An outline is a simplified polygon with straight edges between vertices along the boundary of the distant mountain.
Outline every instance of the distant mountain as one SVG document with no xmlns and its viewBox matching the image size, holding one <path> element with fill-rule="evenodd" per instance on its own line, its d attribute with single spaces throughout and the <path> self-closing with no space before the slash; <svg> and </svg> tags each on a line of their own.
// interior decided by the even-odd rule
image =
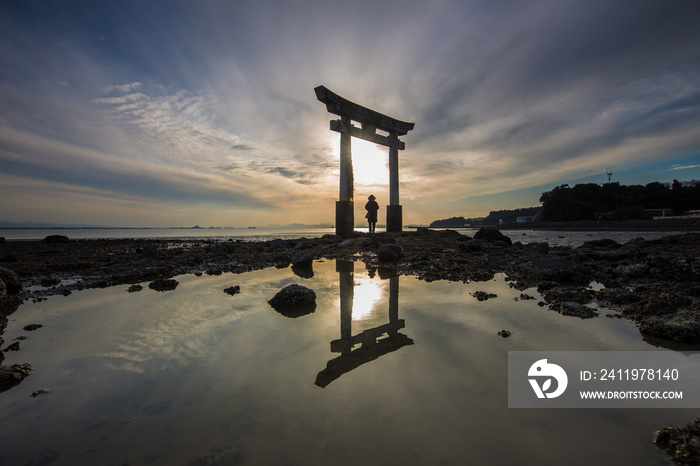
<svg viewBox="0 0 700 466">
<path fill-rule="evenodd" d="M 65 224 L 45 222 L 36 222 L 30 221 L 16 222 L 0 221 L 0 228 L 38 228 L 36 229 L 50 228 L 115 228 L 110 226 L 86 224 Z"/>
</svg>

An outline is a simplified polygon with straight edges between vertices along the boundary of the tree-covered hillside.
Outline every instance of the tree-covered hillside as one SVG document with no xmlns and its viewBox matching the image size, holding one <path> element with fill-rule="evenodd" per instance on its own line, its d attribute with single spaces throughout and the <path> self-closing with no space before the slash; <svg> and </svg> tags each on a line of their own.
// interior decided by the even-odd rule
<svg viewBox="0 0 700 466">
<path fill-rule="evenodd" d="M 552 191 L 544 192 L 539 199 L 542 204 L 542 220 L 553 221 L 592 220 L 602 214 L 618 219 L 643 217 L 645 209 L 672 209 L 675 215 L 681 215 L 687 211 L 700 209 L 700 181 L 680 182 L 675 179 L 673 183 L 663 183 L 655 182 L 645 185 L 622 185 L 617 182 L 600 185 L 592 183 L 575 185 L 573 188 L 566 184 L 556 187 Z"/>
</svg>

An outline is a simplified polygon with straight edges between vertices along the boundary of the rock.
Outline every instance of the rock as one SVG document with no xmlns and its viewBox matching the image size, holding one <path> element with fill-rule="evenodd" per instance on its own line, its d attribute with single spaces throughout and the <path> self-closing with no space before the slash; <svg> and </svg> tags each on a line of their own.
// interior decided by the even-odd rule
<svg viewBox="0 0 700 466">
<path fill-rule="evenodd" d="M 141 248 L 140 253 L 142 256 L 153 259 L 163 259 L 167 257 L 167 252 L 161 249 L 158 244 L 149 243 Z"/>
<path fill-rule="evenodd" d="M 30 374 L 32 367 L 30 364 L 25 363 L 23 364 L 15 364 L 11 366 L 0 366 L 0 393 L 8 390 L 22 382 L 22 380 Z"/>
<path fill-rule="evenodd" d="M 0 267 L 0 279 L 5 285 L 7 295 L 11 295 L 18 294 L 22 289 L 22 283 L 18 275 L 14 272 L 6 268 Z"/>
<path fill-rule="evenodd" d="M 60 284 L 60 280 L 56 278 L 52 277 L 45 277 L 40 280 L 40 282 L 41 286 L 46 287 L 50 287 L 55 286 Z"/>
<path fill-rule="evenodd" d="M 303 267 L 292 265 L 291 269 L 293 273 L 301 278 L 308 279 L 309 279 L 313 278 L 315 274 L 314 273 L 313 268 L 310 266 Z"/>
<path fill-rule="evenodd" d="M 504 329 L 504 330 L 499 331 L 498 334 L 500 336 L 503 338 L 507 338 L 511 336 L 512 333 L 509 331 Z"/>
<path fill-rule="evenodd" d="M 487 241 L 491 243 L 499 242 L 503 242 L 509 245 L 512 245 L 512 240 L 508 237 L 502 234 L 499 230 L 491 228 L 482 228 L 474 234 L 474 239 L 481 239 Z"/>
<path fill-rule="evenodd" d="M 403 251 L 401 247 L 394 244 L 387 243 L 380 246 L 377 252 L 377 257 L 380 262 L 391 262 L 399 260 L 403 257 Z"/>
<path fill-rule="evenodd" d="M 599 301 L 618 305 L 635 303 L 641 301 L 642 297 L 636 293 L 624 289 L 608 288 L 604 288 L 596 292 L 595 298 Z"/>
<path fill-rule="evenodd" d="M 542 281 L 544 282 L 540 282 L 537 286 L 537 291 L 542 294 L 544 294 L 549 290 L 559 286 L 559 284 L 555 282 L 549 281 Z"/>
<path fill-rule="evenodd" d="M 342 249 L 347 248 L 353 245 L 354 243 L 354 239 L 348 239 L 338 243 L 338 247 Z"/>
<path fill-rule="evenodd" d="M 593 240 L 584 242 L 578 249 L 617 249 L 622 247 L 621 244 L 611 239 L 602 239 L 598 240 Z"/>
<path fill-rule="evenodd" d="M 0 257 L 0 262 L 10 263 L 14 263 L 18 262 L 17 254 L 13 253 L 7 253 Z"/>
<path fill-rule="evenodd" d="M 313 267 L 314 253 L 310 250 L 301 250 L 293 255 L 291 259 L 293 273 L 302 278 L 311 278 L 314 276 Z"/>
<path fill-rule="evenodd" d="M 483 246 L 486 241 L 484 240 L 474 239 L 470 241 L 462 242 L 458 245 L 460 250 L 467 252 L 479 252 L 483 251 Z"/>
<path fill-rule="evenodd" d="M 7 288 L 3 280 L 0 279 L 0 300 L 4 299 L 7 295 Z"/>
<path fill-rule="evenodd" d="M 43 325 L 41 324 L 30 324 L 23 327 L 23 330 L 28 331 L 33 331 L 43 327 Z"/>
<path fill-rule="evenodd" d="M 554 287 L 545 293 L 544 297 L 547 302 L 573 302 L 583 304 L 591 302 L 595 293 L 593 290 L 576 287 Z"/>
<path fill-rule="evenodd" d="M 591 282 L 591 271 L 586 267 L 570 260 L 550 254 L 538 256 L 527 262 L 520 264 L 517 268 L 531 280 L 540 281 L 553 281 L 560 284 L 565 283 L 570 283 L 574 284 L 579 283 L 587 285 Z"/>
<path fill-rule="evenodd" d="M 549 243 L 545 242 L 541 242 L 539 243 L 530 243 L 526 245 L 523 245 L 523 251 L 530 252 L 536 254 L 548 254 L 551 249 Z"/>
<path fill-rule="evenodd" d="M 314 255 L 313 251 L 303 250 L 294 254 L 291 258 L 291 262 L 293 266 L 297 267 L 306 268 L 311 268 L 313 265 Z"/>
<path fill-rule="evenodd" d="M 19 341 L 16 342 L 9 345 L 4 349 L 2 350 L 3 352 L 14 351 L 19 351 L 20 349 L 20 345 Z"/>
<path fill-rule="evenodd" d="M 302 239 L 294 245 L 293 249 L 297 251 L 308 249 L 312 247 L 310 243 L 306 240 Z"/>
<path fill-rule="evenodd" d="M 268 242 L 268 244 L 267 251 L 271 252 L 274 251 L 280 251 L 285 250 L 289 248 L 287 241 L 280 239 L 275 239 Z"/>
<path fill-rule="evenodd" d="M 226 293 L 232 296 L 236 294 L 240 293 L 240 286 L 236 285 L 227 288 L 223 290 Z"/>
<path fill-rule="evenodd" d="M 369 240 L 369 244 L 377 248 L 383 244 L 395 244 L 396 240 L 390 235 L 386 233 L 376 233 L 372 234 Z"/>
<path fill-rule="evenodd" d="M 158 291 L 166 291 L 175 290 L 179 283 L 177 280 L 171 278 L 167 279 L 161 279 L 155 280 L 149 284 L 149 288 Z"/>
<path fill-rule="evenodd" d="M 700 342 L 700 318 L 696 315 L 687 312 L 683 312 L 671 318 L 660 316 L 643 317 L 639 322 L 639 329 L 641 333 L 679 342 L 690 343 Z"/>
<path fill-rule="evenodd" d="M 43 394 L 49 393 L 51 391 L 47 388 L 41 388 L 32 392 L 31 395 L 32 397 L 36 398 L 38 395 Z"/>
<path fill-rule="evenodd" d="M 487 300 L 491 298 L 497 298 L 496 294 L 489 293 L 482 291 L 477 291 L 471 294 L 471 295 L 477 299 L 479 301 L 483 301 Z"/>
<path fill-rule="evenodd" d="M 622 313 L 628 316 L 663 316 L 676 314 L 681 310 L 692 303 L 689 297 L 677 295 L 662 295 L 660 296 L 652 296 L 623 308 Z"/>
<path fill-rule="evenodd" d="M 332 234 L 327 234 L 322 236 L 320 241 L 324 244 L 332 244 L 339 243 L 344 240 L 340 237 L 340 236 Z"/>
<path fill-rule="evenodd" d="M 613 271 L 613 275 L 617 276 L 621 276 L 629 278 L 632 277 L 639 277 L 643 276 L 648 275 L 651 269 L 648 263 L 634 263 L 632 264 L 620 265 L 616 267 Z"/>
<path fill-rule="evenodd" d="M 565 316 L 569 316 L 576 317 L 583 319 L 587 319 L 597 317 L 598 313 L 592 309 L 583 305 L 579 303 L 573 302 L 560 302 L 549 305 L 551 309 Z"/>
<path fill-rule="evenodd" d="M 62 235 L 50 235 L 41 240 L 45 243 L 69 243 L 70 239 L 66 236 Z"/>
<path fill-rule="evenodd" d="M 515 300 L 535 300 L 536 298 L 530 295 L 525 293 L 521 293 L 520 296 Z"/>
<path fill-rule="evenodd" d="M 309 314 L 315 311 L 316 307 L 316 294 L 312 289 L 296 284 L 292 284 L 284 288 L 277 293 L 268 302 L 276 311 L 285 316 L 293 318 Z"/>
<path fill-rule="evenodd" d="M 143 290 L 143 286 L 139 284 L 132 284 L 127 290 L 127 292 L 131 293 L 138 292 Z"/>
<path fill-rule="evenodd" d="M 695 465 L 700 464 L 700 417 L 683 427 L 668 426 L 661 429 L 656 432 L 654 440 L 655 445 L 666 452 L 666 455 L 677 464 L 682 465 Z"/>
</svg>

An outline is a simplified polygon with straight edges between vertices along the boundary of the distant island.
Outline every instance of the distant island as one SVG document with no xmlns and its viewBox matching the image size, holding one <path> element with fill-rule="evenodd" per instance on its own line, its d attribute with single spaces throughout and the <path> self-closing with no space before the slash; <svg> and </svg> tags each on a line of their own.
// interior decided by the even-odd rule
<svg viewBox="0 0 700 466">
<path fill-rule="evenodd" d="M 436 220 L 431 223 L 428 227 L 435 228 L 468 228 L 500 225 L 504 223 L 527 222 L 532 221 L 540 209 L 540 207 L 529 207 L 510 210 L 491 211 L 487 217 L 470 218 L 460 217 L 453 217 L 448 219 Z"/>
</svg>

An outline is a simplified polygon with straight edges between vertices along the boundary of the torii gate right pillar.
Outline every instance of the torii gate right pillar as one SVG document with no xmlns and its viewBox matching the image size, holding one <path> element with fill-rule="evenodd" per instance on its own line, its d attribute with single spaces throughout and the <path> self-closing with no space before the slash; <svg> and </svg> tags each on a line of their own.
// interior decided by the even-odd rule
<svg viewBox="0 0 700 466">
<path fill-rule="evenodd" d="M 389 189 L 390 193 L 389 200 L 389 205 L 387 205 L 386 226 L 386 231 L 391 232 L 402 231 L 403 226 L 402 217 L 402 207 L 399 202 L 399 178 L 398 161 L 399 141 L 397 132 L 391 132 L 389 135 Z"/>
</svg>

